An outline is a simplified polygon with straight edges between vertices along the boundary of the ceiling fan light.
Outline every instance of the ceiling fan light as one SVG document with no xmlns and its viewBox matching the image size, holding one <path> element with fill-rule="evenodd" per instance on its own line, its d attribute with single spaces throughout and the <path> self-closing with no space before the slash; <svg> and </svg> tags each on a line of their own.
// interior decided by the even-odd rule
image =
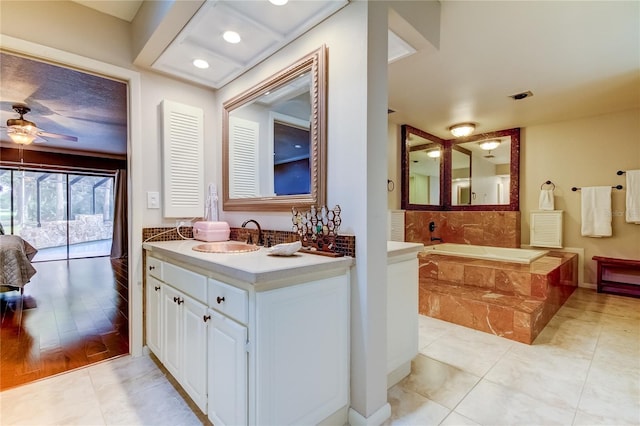
<svg viewBox="0 0 640 426">
<path fill-rule="evenodd" d="M 450 132 L 452 133 L 454 137 L 465 137 L 470 135 L 474 132 L 475 128 L 475 124 L 471 123 L 460 123 L 454 125 L 449 128 Z"/>
<path fill-rule="evenodd" d="M 26 132 L 9 132 L 8 135 L 11 138 L 14 143 L 22 145 L 28 145 L 32 143 L 36 137 L 36 135 Z"/>
<path fill-rule="evenodd" d="M 499 140 L 487 140 L 489 141 L 485 141 L 479 142 L 479 145 L 482 150 L 490 151 L 495 149 L 500 145 L 501 141 Z"/>
</svg>

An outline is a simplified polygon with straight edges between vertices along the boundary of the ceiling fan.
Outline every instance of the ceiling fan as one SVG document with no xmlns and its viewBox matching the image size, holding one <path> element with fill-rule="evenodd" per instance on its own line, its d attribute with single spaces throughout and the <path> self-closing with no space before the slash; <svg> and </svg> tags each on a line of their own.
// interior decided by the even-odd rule
<svg viewBox="0 0 640 426">
<path fill-rule="evenodd" d="M 12 140 L 14 142 L 21 145 L 27 145 L 33 142 L 44 142 L 46 139 L 51 138 L 63 139 L 69 141 L 77 142 L 77 137 L 53 133 L 46 132 L 38 128 L 35 123 L 24 119 L 24 115 L 30 112 L 30 108 L 23 104 L 15 104 L 11 106 L 15 112 L 19 114 L 19 118 L 8 119 L 6 124 L 7 134 Z"/>
</svg>

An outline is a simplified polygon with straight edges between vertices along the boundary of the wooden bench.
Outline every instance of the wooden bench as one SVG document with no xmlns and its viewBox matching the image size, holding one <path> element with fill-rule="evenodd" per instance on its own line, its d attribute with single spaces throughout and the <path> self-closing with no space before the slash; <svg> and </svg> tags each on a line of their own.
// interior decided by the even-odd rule
<svg viewBox="0 0 640 426">
<path fill-rule="evenodd" d="M 602 292 L 636 297 L 640 297 L 640 260 L 625 259 L 621 259 L 598 256 L 594 256 L 591 258 L 597 262 L 597 292 Z"/>
</svg>

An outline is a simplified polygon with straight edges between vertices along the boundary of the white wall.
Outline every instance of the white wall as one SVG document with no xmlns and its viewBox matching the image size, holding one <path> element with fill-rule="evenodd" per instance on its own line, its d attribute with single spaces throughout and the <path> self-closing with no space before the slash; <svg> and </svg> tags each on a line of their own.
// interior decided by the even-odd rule
<svg viewBox="0 0 640 426">
<path fill-rule="evenodd" d="M 376 28 L 383 28 L 376 37 L 376 55 L 367 54 L 367 36 L 371 29 L 367 21 L 372 3 L 353 2 L 306 34 L 218 91 L 217 96 L 217 116 L 222 117 L 222 102 L 236 96 L 324 44 L 328 47 L 328 117 L 327 140 L 328 150 L 327 203 L 331 208 L 338 203 L 342 209 L 342 225 L 340 233 L 355 234 L 357 261 L 352 276 L 352 362 L 351 395 L 352 405 L 360 415 L 367 417 L 386 404 L 386 339 L 385 335 L 386 283 L 386 174 L 378 172 L 386 169 L 386 47 L 386 5 L 376 5 L 385 11 L 376 13 Z M 264 229 L 290 230 L 291 220 L 290 213 L 236 212 L 221 212 L 221 218 L 236 227 L 249 217 L 258 220 Z M 367 75 L 374 62 L 384 73 Z M 216 153 L 221 156 L 221 133 L 216 139 Z M 221 170 L 215 175 L 218 183 L 222 182 Z"/>
</svg>

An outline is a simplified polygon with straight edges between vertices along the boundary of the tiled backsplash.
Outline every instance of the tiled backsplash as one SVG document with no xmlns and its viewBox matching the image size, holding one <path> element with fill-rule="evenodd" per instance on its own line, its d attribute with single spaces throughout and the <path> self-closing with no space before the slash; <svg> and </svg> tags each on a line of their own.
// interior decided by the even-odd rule
<svg viewBox="0 0 640 426">
<path fill-rule="evenodd" d="M 417 242 L 430 245 L 441 241 L 431 242 L 431 236 L 441 238 L 442 242 L 514 248 L 519 248 L 521 243 L 520 236 L 520 225 L 521 217 L 519 211 L 405 211 L 405 240 L 409 242 Z M 429 224 L 432 220 L 437 226 L 432 234 L 429 230 Z"/>
<path fill-rule="evenodd" d="M 143 241 L 147 242 L 170 241 L 183 239 L 178 234 L 175 227 L 154 227 L 150 228 L 143 228 L 142 233 L 142 237 Z M 262 230 L 265 242 L 269 241 L 273 245 L 297 241 L 299 238 L 297 234 L 291 231 L 266 230 Z M 336 238 L 336 251 L 347 256 L 355 257 L 355 236 L 351 235 L 338 235 Z M 230 240 L 237 241 L 246 241 L 249 233 L 251 234 L 253 243 L 257 242 L 258 233 L 257 229 L 237 228 L 231 227 Z M 180 227 L 180 233 L 185 238 L 193 238 L 192 227 Z"/>
</svg>

